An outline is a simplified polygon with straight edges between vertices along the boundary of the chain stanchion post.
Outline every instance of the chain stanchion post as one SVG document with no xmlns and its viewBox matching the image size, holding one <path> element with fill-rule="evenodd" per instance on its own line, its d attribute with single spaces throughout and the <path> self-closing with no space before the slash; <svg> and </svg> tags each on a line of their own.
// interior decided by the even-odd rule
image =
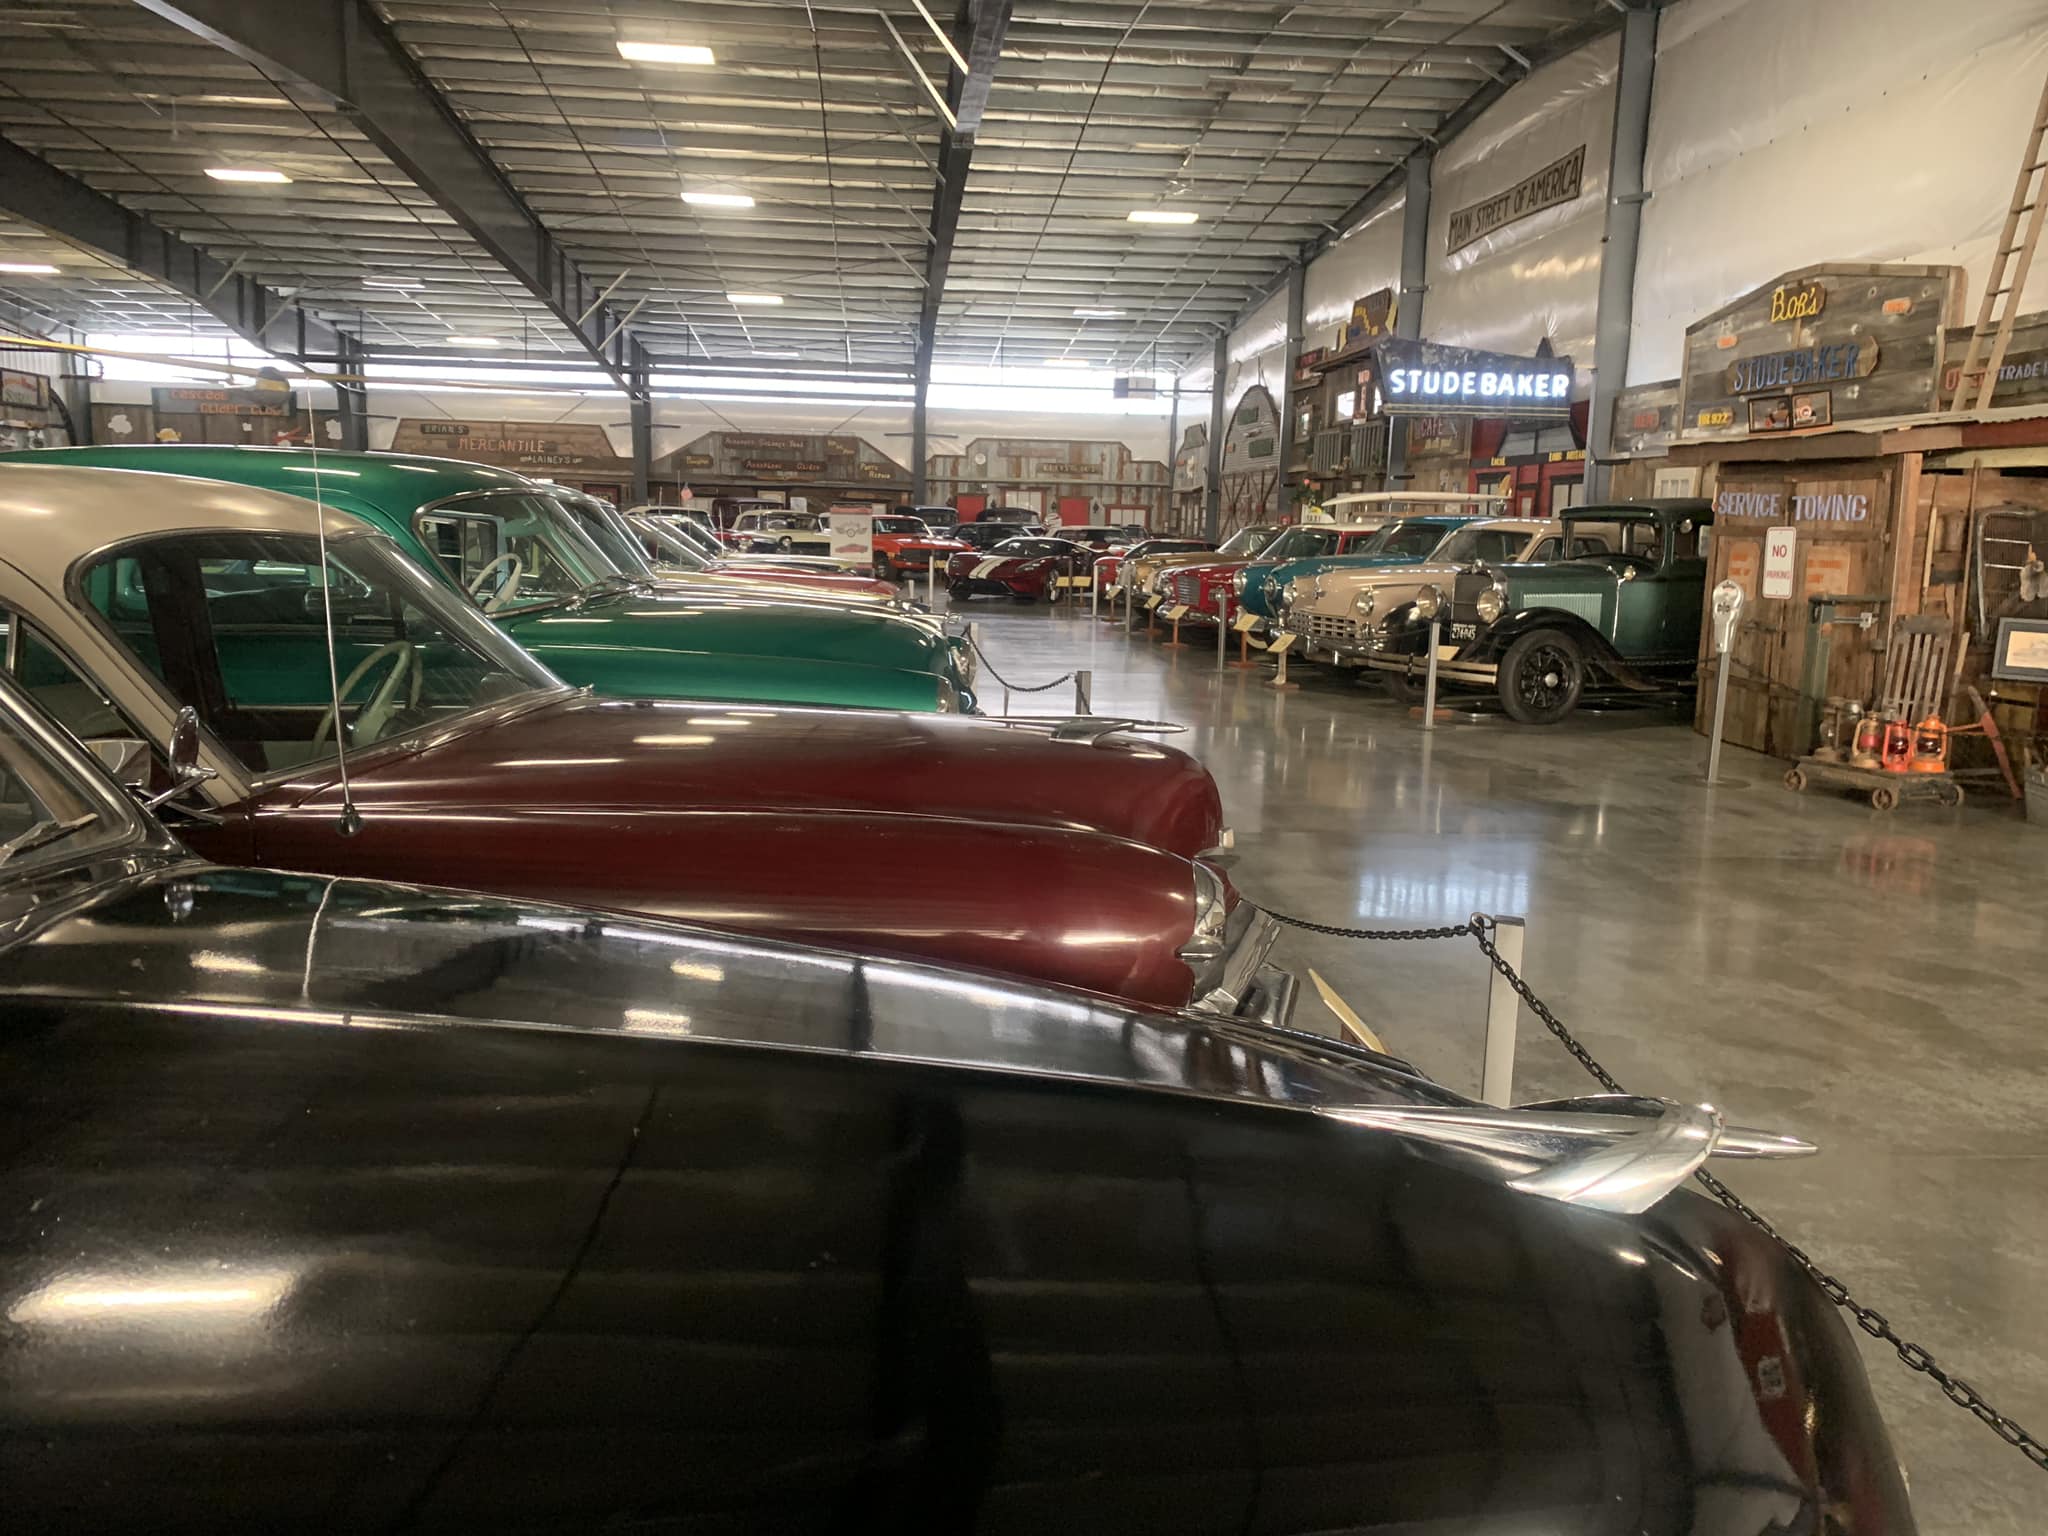
<svg viewBox="0 0 2048 1536">
<path fill-rule="evenodd" d="M 1228 597 L 1219 598 L 1219 607 L 1217 629 L 1217 648 L 1216 665 L 1219 672 L 1225 670 L 1228 664 L 1228 648 L 1230 605 Z"/>
<path fill-rule="evenodd" d="M 1503 1109 L 1513 1102 L 1514 1059 L 1520 1002 L 1520 997 L 1500 969 L 1490 967 L 1487 1013 L 1482 1062 L 1480 1099 Z M 1519 976 L 1524 956 L 1525 920 L 1520 917 L 1494 917 L 1493 943 L 1502 960 Z"/>
<path fill-rule="evenodd" d="M 1100 561 L 1091 567 L 1091 603 L 1090 616 L 1092 620 L 1100 621 L 1101 590 Z"/>
<path fill-rule="evenodd" d="M 1092 669 L 1079 669 L 1074 674 L 1075 698 L 1075 714 L 1084 716 L 1092 714 Z"/>
<path fill-rule="evenodd" d="M 1127 635 L 1132 626 L 1134 601 L 1134 596 L 1128 572 L 1120 570 L 1120 581 L 1123 586 L 1124 605 L 1123 626 Z"/>
<path fill-rule="evenodd" d="M 1433 614 L 1429 625 L 1427 665 L 1423 706 L 1423 729 L 1433 731 L 1435 724 L 1438 677 L 1438 654 L 1440 631 L 1440 619 Z"/>
<path fill-rule="evenodd" d="M 935 556 L 927 555 L 927 608 L 935 608 L 935 593 L 937 561 Z"/>
</svg>

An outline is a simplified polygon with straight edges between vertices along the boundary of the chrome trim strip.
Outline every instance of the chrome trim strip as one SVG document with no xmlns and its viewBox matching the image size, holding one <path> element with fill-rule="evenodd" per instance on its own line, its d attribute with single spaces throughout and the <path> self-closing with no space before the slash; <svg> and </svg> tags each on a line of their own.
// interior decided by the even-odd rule
<svg viewBox="0 0 2048 1536">
<path fill-rule="evenodd" d="M 1226 926 L 1226 946 L 1222 954 L 1196 972 L 1196 1000 L 1189 1006 L 1195 1011 L 1235 1016 L 1244 1005 L 1281 931 L 1277 921 L 1250 903 L 1242 900 Z"/>
</svg>

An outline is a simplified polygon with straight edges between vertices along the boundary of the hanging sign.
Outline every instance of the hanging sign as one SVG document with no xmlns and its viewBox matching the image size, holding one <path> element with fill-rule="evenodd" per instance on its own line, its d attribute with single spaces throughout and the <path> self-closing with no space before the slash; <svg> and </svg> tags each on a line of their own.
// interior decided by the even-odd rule
<svg viewBox="0 0 2048 1536">
<path fill-rule="evenodd" d="M 295 413 L 293 393 L 274 389 L 189 386 L 154 387 L 151 401 L 158 412 L 238 416 L 287 416 Z"/>
<path fill-rule="evenodd" d="M 1792 596 L 1796 551 L 1796 529 L 1790 526 L 1775 526 L 1766 530 L 1763 557 L 1761 596 L 1768 599 L 1788 599 Z"/>
<path fill-rule="evenodd" d="M 1571 359 L 1518 357 L 1383 337 L 1374 346 L 1383 410 L 1389 414 L 1435 414 L 1523 418 L 1540 417 L 1561 418 L 1569 416 L 1574 375 Z"/>
<path fill-rule="evenodd" d="M 1586 146 L 1582 145 L 1499 194 L 1451 212 L 1447 229 L 1447 254 L 1453 254 L 1508 225 L 1539 212 L 1577 199 L 1581 193 Z"/>
</svg>

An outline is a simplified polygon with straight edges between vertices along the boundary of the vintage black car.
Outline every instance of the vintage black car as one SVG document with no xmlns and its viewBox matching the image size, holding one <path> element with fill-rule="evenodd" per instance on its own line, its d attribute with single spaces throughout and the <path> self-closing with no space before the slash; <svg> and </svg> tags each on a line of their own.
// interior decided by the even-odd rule
<svg viewBox="0 0 2048 1536">
<path fill-rule="evenodd" d="M 1408 703 L 1419 699 L 1428 657 L 1428 621 L 1433 612 L 1440 622 L 1439 687 L 1448 690 L 1477 687 L 1494 690 L 1511 719 L 1545 725 L 1565 718 L 1587 694 L 1683 692 L 1696 678 L 1707 566 L 1702 543 L 1712 519 L 1712 505 L 1703 499 L 1687 498 L 1576 506 L 1562 515 L 1567 559 L 1483 565 L 1457 576 L 1454 589 L 1425 588 L 1420 600 L 1388 618 L 1383 649 L 1366 663 L 1384 675 L 1391 692 Z"/>
<path fill-rule="evenodd" d="M 1622 1098 L 1491 1111 L 1394 1060 L 1320 1039 L 920 966 L 490 897 L 200 864 L 0 681 L 0 1475 L 7 1529 L 36 1532 L 693 1530 L 1551 1533 L 1579 1536 L 1905 1535 L 1915 1526 L 1856 1353 L 1834 1309 L 1772 1240 L 1674 1182 L 1707 1151 L 1771 1146 L 1703 1111 Z"/>
</svg>

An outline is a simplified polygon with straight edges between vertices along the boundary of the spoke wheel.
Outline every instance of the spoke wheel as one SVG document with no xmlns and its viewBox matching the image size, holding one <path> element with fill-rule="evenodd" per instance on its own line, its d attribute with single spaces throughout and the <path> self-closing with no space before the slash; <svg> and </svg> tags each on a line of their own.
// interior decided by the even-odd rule
<svg viewBox="0 0 2048 1536">
<path fill-rule="evenodd" d="M 1577 644 L 1563 631 L 1546 629 L 1527 634 L 1514 641 L 1500 663 L 1497 687 L 1503 706 L 1510 717 L 1521 723 L 1546 724 L 1558 722 L 1575 708 L 1584 685 L 1584 660 Z"/>
</svg>

